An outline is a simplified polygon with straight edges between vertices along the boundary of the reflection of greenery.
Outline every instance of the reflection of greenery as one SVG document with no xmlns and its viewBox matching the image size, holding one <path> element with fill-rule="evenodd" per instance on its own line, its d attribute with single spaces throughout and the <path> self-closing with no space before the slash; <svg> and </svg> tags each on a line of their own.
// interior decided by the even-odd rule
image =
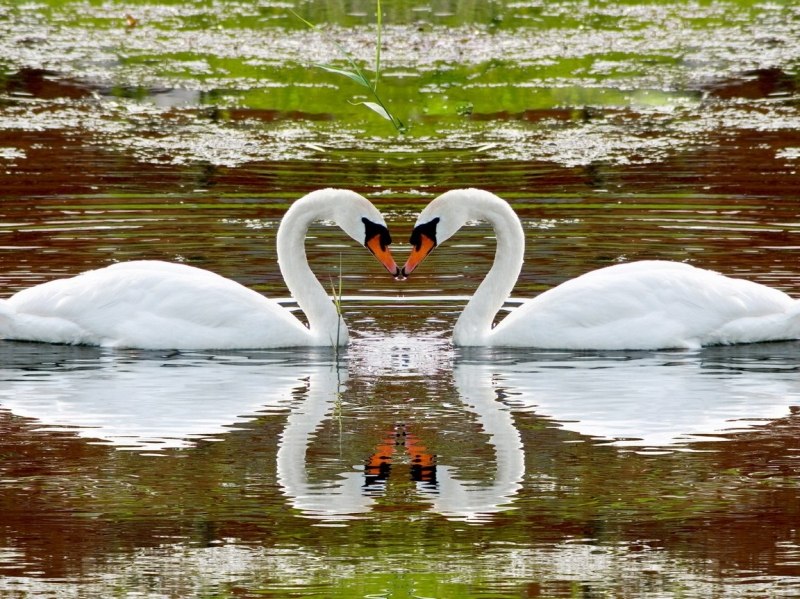
<svg viewBox="0 0 800 599">
<path fill-rule="evenodd" d="M 362 105 L 375 110 L 399 129 L 402 125 L 382 97 L 371 97 L 378 90 L 378 77 L 391 85 L 393 102 L 409 108 L 403 119 L 415 122 L 414 136 L 431 136 L 444 129 L 460 129 L 466 119 L 481 121 L 510 118 L 526 119 L 529 111 L 590 106 L 670 105 L 692 94 L 671 83 L 680 80 L 688 66 L 680 46 L 666 50 L 658 43 L 631 46 L 582 44 L 580 31 L 590 25 L 598 31 L 619 31 L 636 41 L 635 35 L 645 36 L 662 22 L 672 26 L 687 25 L 698 36 L 727 20 L 733 24 L 756 16 L 759 9 L 754 2 L 724 2 L 714 9 L 685 15 L 685 2 L 661 4 L 626 13 L 623 7 L 600 2 L 558 3 L 447 2 L 435 10 L 424 0 L 387 3 L 378 13 L 393 24 L 383 32 L 391 50 L 391 37 L 418 33 L 423 45 L 419 51 L 436 54 L 436 46 L 424 45 L 432 42 L 473 44 L 483 38 L 488 48 L 509 36 L 519 39 L 529 37 L 535 46 L 540 33 L 564 32 L 567 48 L 540 46 L 528 58 L 500 57 L 492 51 L 484 62 L 427 60 L 425 66 L 385 67 L 380 42 L 375 47 L 376 77 L 370 78 L 349 56 L 341 84 L 358 83 L 370 98 L 356 105 L 339 101 L 342 90 L 334 79 L 322 81 L 317 73 L 300 66 L 314 57 L 304 50 L 304 23 L 290 15 L 283 4 L 229 10 L 231 3 L 174 3 L 176 11 L 164 11 L 163 2 L 109 3 L 107 8 L 64 0 L 40 2 L 42 19 L 55 23 L 59 31 L 108 40 L 103 49 L 117 57 L 101 65 L 113 79 L 109 88 L 141 100 L 162 89 L 198 89 L 197 101 L 234 108 L 274 111 L 274 119 L 334 120 L 341 129 L 358 130 L 361 137 L 385 133 L 379 121 L 365 117 Z M 333 37 L 364 45 L 375 38 L 371 17 L 375 4 L 373 0 L 344 3 L 314 0 L 295 7 L 303 21 L 329 24 Z M 271 47 L 288 41 L 302 50 L 272 59 Z M 254 34 L 260 41 L 259 48 L 237 47 L 239 30 L 244 41 Z M 124 15 L 128 11 L 138 19 L 137 25 L 126 31 Z M 327 65 L 337 56 L 320 56 L 319 61 Z M 74 53 L 77 61 L 84 60 L 80 44 Z M 184 46 L 173 42 L 183 36 L 188 40 Z"/>
</svg>

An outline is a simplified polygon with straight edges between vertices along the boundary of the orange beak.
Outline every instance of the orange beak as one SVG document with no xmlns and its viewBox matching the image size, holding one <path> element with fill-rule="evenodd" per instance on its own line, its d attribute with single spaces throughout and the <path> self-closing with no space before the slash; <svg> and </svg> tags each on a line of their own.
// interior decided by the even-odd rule
<svg viewBox="0 0 800 599">
<path fill-rule="evenodd" d="M 413 247 L 411 254 L 407 260 L 402 270 L 402 274 L 406 276 L 410 275 L 413 270 L 425 259 L 436 246 L 436 242 L 430 237 L 423 233 L 419 235 L 419 243 Z"/>
<path fill-rule="evenodd" d="M 400 270 L 393 259 L 389 246 L 382 243 L 381 236 L 376 234 L 367 241 L 365 245 L 371 252 L 384 266 L 393 276 L 400 276 Z"/>
</svg>

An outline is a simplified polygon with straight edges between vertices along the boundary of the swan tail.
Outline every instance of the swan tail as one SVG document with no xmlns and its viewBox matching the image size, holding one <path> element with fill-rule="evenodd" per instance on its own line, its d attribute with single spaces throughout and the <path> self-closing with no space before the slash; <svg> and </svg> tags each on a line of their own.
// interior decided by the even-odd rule
<svg viewBox="0 0 800 599">
<path fill-rule="evenodd" d="M 0 339 L 33 341 L 53 343 L 76 344 L 90 343 L 92 339 L 82 328 L 75 324 L 57 317 L 43 317 L 18 311 L 9 301 L 0 299 Z"/>
<path fill-rule="evenodd" d="M 795 300 L 795 303 L 788 307 L 784 312 L 763 316 L 740 318 L 726 325 L 717 331 L 711 340 L 712 344 L 730 344 L 788 340 L 800 339 L 800 300 Z"/>
<path fill-rule="evenodd" d="M 791 329 L 793 333 L 791 339 L 800 339 L 800 299 L 796 299 L 789 311 L 790 316 L 790 320 L 792 324 Z"/>
<path fill-rule="evenodd" d="M 15 311 L 6 300 L 0 299 L 0 339 L 10 337 L 13 324 Z"/>
<path fill-rule="evenodd" d="M 783 322 L 781 328 L 780 323 L 776 326 L 783 332 L 777 331 L 775 333 L 776 338 L 781 339 L 800 339 L 800 300 L 795 300 L 794 302 L 787 311 L 787 319 Z"/>
</svg>

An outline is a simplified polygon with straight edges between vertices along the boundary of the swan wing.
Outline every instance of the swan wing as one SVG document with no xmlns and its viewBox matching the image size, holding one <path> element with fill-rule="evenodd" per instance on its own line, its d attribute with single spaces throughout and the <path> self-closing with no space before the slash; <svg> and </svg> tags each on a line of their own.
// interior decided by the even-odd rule
<svg viewBox="0 0 800 599">
<path fill-rule="evenodd" d="M 235 282 L 208 271 L 186 265 L 154 261 L 137 261 L 116 264 L 70 278 L 51 281 L 19 292 L 5 302 L 0 332 L 3 337 L 59 343 L 83 344 L 154 349 L 174 349 L 279 347 L 308 344 L 309 332 L 291 313 L 277 303 Z"/>
<path fill-rule="evenodd" d="M 800 337 L 800 303 L 781 291 L 749 281 L 727 277 L 715 272 L 680 263 L 661 261 L 643 261 L 602 268 L 566 282 L 526 302 L 507 317 L 492 331 L 492 344 L 499 345 L 581 349 L 634 349 L 689 348 L 718 344 L 746 343 Z"/>
</svg>

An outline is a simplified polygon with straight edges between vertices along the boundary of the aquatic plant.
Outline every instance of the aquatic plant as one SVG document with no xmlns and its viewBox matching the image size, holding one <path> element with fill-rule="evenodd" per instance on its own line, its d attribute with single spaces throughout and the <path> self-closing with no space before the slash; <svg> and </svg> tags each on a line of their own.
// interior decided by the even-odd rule
<svg viewBox="0 0 800 599">
<path fill-rule="evenodd" d="M 342 274 L 342 257 L 340 253 L 339 266 L 338 290 L 332 278 L 330 280 L 333 302 L 335 306 L 338 318 L 337 323 L 337 334 L 334 346 L 336 364 L 338 364 L 339 354 L 340 337 L 343 323 L 342 304 L 342 287 L 343 283 Z"/>
<path fill-rule="evenodd" d="M 337 48 L 350 66 L 349 70 L 325 64 L 316 64 L 317 67 L 330 73 L 343 76 L 366 88 L 374 101 L 358 100 L 347 100 L 352 104 L 365 106 L 390 122 L 398 133 L 406 133 L 407 125 L 393 113 L 389 109 L 381 97 L 378 91 L 381 69 L 382 17 L 381 1 L 376 1 L 377 22 L 374 78 L 370 79 L 351 54 L 339 43 L 335 39 L 328 37 L 329 41 Z M 295 16 L 310 28 L 319 31 L 319 27 L 292 11 Z"/>
</svg>

